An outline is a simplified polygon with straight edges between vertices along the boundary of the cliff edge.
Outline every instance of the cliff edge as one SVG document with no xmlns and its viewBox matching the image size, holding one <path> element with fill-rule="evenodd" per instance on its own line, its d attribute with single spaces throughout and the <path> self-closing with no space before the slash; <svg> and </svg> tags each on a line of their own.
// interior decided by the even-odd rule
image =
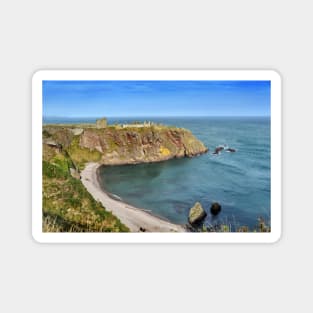
<svg viewBox="0 0 313 313">
<path fill-rule="evenodd" d="M 96 162 L 105 165 L 119 165 L 158 162 L 168 160 L 173 158 L 192 157 L 209 151 L 189 130 L 185 129 L 168 126 L 151 124 L 139 125 L 133 125 L 113 125 L 102 128 L 78 126 L 74 127 L 62 125 L 46 125 L 43 130 L 44 134 L 44 142 L 60 145 L 67 150 L 72 160 L 79 166 L 87 162 Z"/>
</svg>

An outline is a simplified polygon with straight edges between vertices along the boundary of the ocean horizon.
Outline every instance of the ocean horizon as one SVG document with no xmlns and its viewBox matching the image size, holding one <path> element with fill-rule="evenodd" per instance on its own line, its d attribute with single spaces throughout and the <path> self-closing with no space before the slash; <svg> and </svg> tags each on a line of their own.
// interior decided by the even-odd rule
<svg viewBox="0 0 313 313">
<path fill-rule="evenodd" d="M 165 115 L 159 116 L 152 116 L 111 116 L 107 117 L 108 124 L 112 124 L 125 121 L 148 120 L 153 121 L 163 119 L 182 119 L 195 118 L 204 119 L 208 118 L 225 119 L 236 119 L 240 118 L 244 119 L 251 118 L 271 118 L 267 115 L 240 115 L 236 116 L 220 115 L 212 116 L 214 115 L 199 115 L 189 116 L 191 115 L 186 116 L 182 115 L 172 116 Z M 42 120 L 43 124 L 64 124 L 87 123 L 95 123 L 97 119 L 103 118 L 103 116 L 87 116 L 83 117 L 77 116 L 70 117 L 60 116 L 43 116 Z"/>
</svg>

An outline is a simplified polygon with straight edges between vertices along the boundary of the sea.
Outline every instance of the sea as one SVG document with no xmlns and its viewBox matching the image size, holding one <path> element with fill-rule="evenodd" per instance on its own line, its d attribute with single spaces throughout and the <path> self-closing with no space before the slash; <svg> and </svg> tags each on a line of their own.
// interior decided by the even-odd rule
<svg viewBox="0 0 313 313">
<path fill-rule="evenodd" d="M 108 124 L 121 123 L 130 123 L 136 121 L 150 121 L 167 125 L 171 125 L 188 129 L 209 148 L 209 152 L 198 157 L 177 159 L 157 163 L 119 166 L 104 166 L 100 168 L 99 174 L 101 187 L 121 200 L 140 208 L 147 210 L 156 215 L 175 223 L 187 224 L 189 210 L 196 202 L 200 202 L 202 206 L 208 213 L 207 217 L 204 223 L 209 226 L 225 223 L 234 231 L 240 226 L 247 226 L 252 230 L 257 224 L 258 218 L 262 217 L 270 226 L 271 207 L 270 172 L 270 117 L 160 117 L 120 118 L 108 118 Z M 96 119 L 88 118 L 67 119 L 52 118 L 44 119 L 43 123 L 93 123 Z M 209 213 L 212 202 L 221 203 L 222 209 L 218 216 L 213 216 Z M 213 155 L 214 149 L 219 146 L 224 146 L 235 149 L 236 153 L 222 151 L 217 155 Z"/>
</svg>

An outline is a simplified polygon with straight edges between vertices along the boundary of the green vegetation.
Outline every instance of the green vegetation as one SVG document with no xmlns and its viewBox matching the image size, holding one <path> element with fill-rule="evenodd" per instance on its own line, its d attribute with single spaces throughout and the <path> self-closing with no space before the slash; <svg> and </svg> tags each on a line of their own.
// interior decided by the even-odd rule
<svg viewBox="0 0 313 313">
<path fill-rule="evenodd" d="M 50 162 L 43 160 L 43 176 L 50 178 L 65 178 L 69 176 L 69 161 L 64 155 L 60 153 L 51 158 Z"/>
<path fill-rule="evenodd" d="M 66 151 L 56 148 L 49 147 L 44 145 L 43 154 L 43 225 L 43 231 L 50 232 L 126 232 L 130 230 L 124 225 L 111 213 L 105 210 L 101 203 L 94 200 L 83 185 L 80 180 L 72 177 L 70 173 L 70 168 L 74 168 L 74 164 Z"/>
<path fill-rule="evenodd" d="M 125 232 L 129 229 L 125 226 L 115 217 L 111 213 L 106 211 L 100 203 L 95 201 L 79 180 L 71 177 L 64 178 L 44 179 L 43 184 L 43 215 L 46 220 L 53 220 L 55 225 L 57 225 L 62 231 L 91 232 Z"/>
</svg>

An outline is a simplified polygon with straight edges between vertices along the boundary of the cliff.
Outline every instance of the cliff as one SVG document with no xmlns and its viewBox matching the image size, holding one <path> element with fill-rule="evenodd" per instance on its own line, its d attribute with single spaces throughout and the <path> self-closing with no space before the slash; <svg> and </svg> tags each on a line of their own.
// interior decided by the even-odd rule
<svg viewBox="0 0 313 313">
<path fill-rule="evenodd" d="M 74 162 L 79 165 L 92 161 L 107 165 L 115 165 L 145 163 L 164 161 L 172 158 L 191 157 L 207 152 L 208 149 L 187 129 L 150 124 L 145 126 L 131 125 L 124 126 L 118 125 L 110 126 L 100 129 L 89 126 L 85 128 L 81 126 L 75 128 L 62 126 L 45 126 L 44 131 L 46 135 L 46 142 L 50 141 L 60 145 L 66 149 Z"/>
</svg>

